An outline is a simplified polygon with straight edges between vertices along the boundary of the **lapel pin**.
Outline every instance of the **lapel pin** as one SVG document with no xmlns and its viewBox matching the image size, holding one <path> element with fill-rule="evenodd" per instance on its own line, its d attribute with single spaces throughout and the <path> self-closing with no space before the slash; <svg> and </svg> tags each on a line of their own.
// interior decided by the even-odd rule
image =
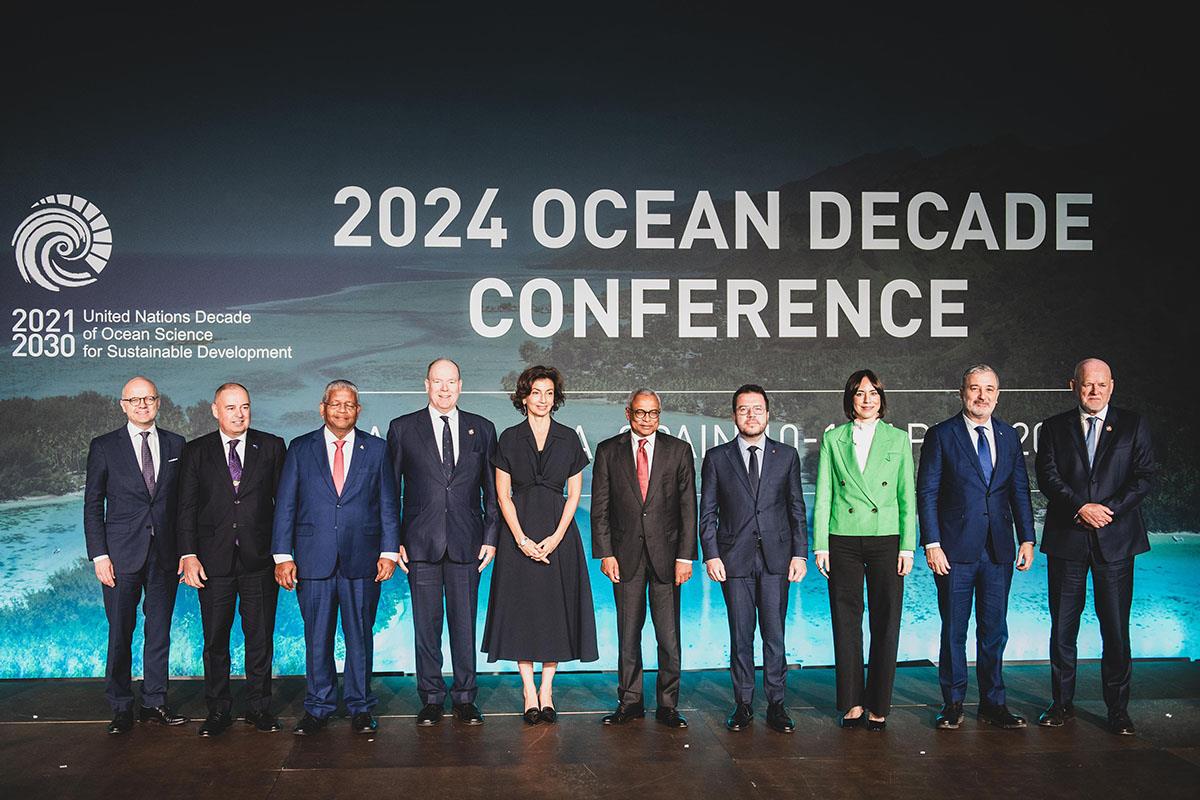
<svg viewBox="0 0 1200 800">
<path fill-rule="evenodd" d="M 361 444 L 359 446 L 360 451 L 361 450 L 365 450 L 365 445 Z"/>
<path fill-rule="evenodd" d="M 1107 432 L 1111 432 L 1113 429 L 1111 425 L 1105 427 Z"/>
<path fill-rule="evenodd" d="M 474 433 L 475 433 L 473 428 L 469 429 L 468 430 L 468 435 L 474 435 Z"/>
</svg>

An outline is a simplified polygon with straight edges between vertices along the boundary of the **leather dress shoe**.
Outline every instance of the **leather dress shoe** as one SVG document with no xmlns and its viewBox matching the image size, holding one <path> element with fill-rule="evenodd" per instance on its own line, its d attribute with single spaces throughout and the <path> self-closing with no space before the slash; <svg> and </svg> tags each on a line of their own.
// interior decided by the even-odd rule
<svg viewBox="0 0 1200 800">
<path fill-rule="evenodd" d="M 886 719 L 874 720 L 864 713 L 866 720 L 865 726 L 866 730 L 873 732 L 880 732 L 886 730 Z"/>
<path fill-rule="evenodd" d="M 468 725 L 481 725 L 484 721 L 483 715 L 475 703 L 469 701 L 468 703 L 456 704 L 453 705 L 453 715 L 455 719 L 461 723 Z"/>
<path fill-rule="evenodd" d="M 1127 712 L 1126 711 L 1110 712 L 1108 718 L 1108 729 L 1112 734 L 1130 736 L 1135 735 L 1135 727 Z"/>
<path fill-rule="evenodd" d="M 441 721 L 444 715 L 444 707 L 442 704 L 426 703 L 417 715 L 416 724 L 422 726 L 429 726 L 434 725 Z"/>
<path fill-rule="evenodd" d="M 134 722 L 134 715 L 132 709 L 124 711 L 116 712 L 113 719 L 107 727 L 107 733 L 113 735 L 126 733 L 132 730 Z"/>
<path fill-rule="evenodd" d="M 522 717 L 525 724 L 530 725 L 537 725 L 541 723 L 542 719 L 540 709 L 534 707 L 526 709 L 523 713 Z"/>
<path fill-rule="evenodd" d="M 377 730 L 378 724 L 377 719 L 369 712 L 359 712 L 353 714 L 351 722 L 352 732 L 356 734 L 368 734 L 373 733 Z"/>
<path fill-rule="evenodd" d="M 607 725 L 620 725 L 634 719 L 639 719 L 645 717 L 645 710 L 642 702 L 627 704 L 621 703 L 614 712 L 603 716 L 601 719 L 602 724 Z"/>
<path fill-rule="evenodd" d="M 143 722 L 148 721 L 167 726 L 175 726 L 191 722 L 190 718 L 176 713 L 167 706 L 162 704 L 162 706 L 152 707 L 141 706 L 139 710 L 139 720 Z"/>
<path fill-rule="evenodd" d="M 685 729 L 688 727 L 688 722 L 674 707 L 660 706 L 655 710 L 655 719 L 658 723 L 670 728 Z"/>
<path fill-rule="evenodd" d="M 253 726 L 258 730 L 264 732 L 275 732 L 281 730 L 282 726 L 278 719 L 267 710 L 265 709 L 258 711 L 247 711 L 244 718 L 245 723 Z"/>
<path fill-rule="evenodd" d="M 294 735 L 306 736 L 315 735 L 325 728 L 327 720 L 317 718 L 310 713 L 306 712 L 293 728 Z"/>
<path fill-rule="evenodd" d="M 1062 727 L 1066 721 L 1075 718 L 1075 710 L 1072 704 L 1062 704 L 1054 701 L 1046 710 L 1042 712 L 1038 719 L 1038 725 L 1044 727 Z"/>
<path fill-rule="evenodd" d="M 850 730 L 860 728 L 865 728 L 865 723 L 868 716 L 865 711 L 857 717 L 849 718 L 844 716 L 839 716 L 837 723 L 839 727 L 846 730 Z"/>
<path fill-rule="evenodd" d="M 549 724 L 555 724 L 557 721 L 557 714 L 555 708 L 551 706 L 543 706 L 540 710 L 539 714 L 542 721 Z"/>
<path fill-rule="evenodd" d="M 769 728 L 781 733 L 793 733 L 795 728 L 794 722 L 791 718 L 785 705 L 781 702 L 769 703 L 766 716 L 766 723 Z"/>
<path fill-rule="evenodd" d="M 754 714 L 752 707 L 748 704 L 744 703 L 738 703 L 733 712 L 727 719 L 725 723 L 728 730 L 733 731 L 740 731 L 749 727 L 753 718 Z"/>
<path fill-rule="evenodd" d="M 995 705 L 980 703 L 978 709 L 977 716 L 981 720 L 997 727 L 1008 730 L 1025 728 L 1028 724 L 1023 717 L 1011 713 L 1004 704 Z"/>
<path fill-rule="evenodd" d="M 958 729 L 963 719 L 963 706 L 961 701 L 945 703 L 935 719 L 935 728 L 943 730 L 951 730 Z"/>
<path fill-rule="evenodd" d="M 215 711 L 210 713 L 201 725 L 198 732 L 199 736 L 204 737 L 214 737 L 223 733 L 232 723 L 232 718 L 228 711 Z"/>
</svg>

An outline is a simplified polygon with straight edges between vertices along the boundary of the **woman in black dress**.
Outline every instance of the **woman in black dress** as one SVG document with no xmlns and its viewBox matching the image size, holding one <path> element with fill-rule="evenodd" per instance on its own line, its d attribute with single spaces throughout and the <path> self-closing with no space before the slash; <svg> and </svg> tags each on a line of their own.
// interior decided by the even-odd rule
<svg viewBox="0 0 1200 800">
<path fill-rule="evenodd" d="M 551 690 L 559 661 L 596 661 L 598 656 L 594 611 L 585 555 L 574 517 L 582 492 L 582 470 L 589 462 L 575 431 L 554 421 L 550 415 L 565 402 L 561 373 L 552 367 L 534 366 L 522 372 L 512 399 L 514 405 L 528 420 L 502 432 L 493 459 L 498 500 L 508 535 L 501 535 L 495 562 L 482 648 L 490 661 L 516 660 L 523 683 L 525 721 L 529 724 L 557 721 Z M 534 683 L 534 662 L 542 662 L 541 687 Z"/>
</svg>

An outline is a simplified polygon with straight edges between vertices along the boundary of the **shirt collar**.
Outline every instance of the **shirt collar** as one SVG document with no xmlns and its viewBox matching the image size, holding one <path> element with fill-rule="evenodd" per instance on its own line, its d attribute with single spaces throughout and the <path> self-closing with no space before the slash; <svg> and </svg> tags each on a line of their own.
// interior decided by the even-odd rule
<svg viewBox="0 0 1200 800">
<path fill-rule="evenodd" d="M 961 417 L 970 432 L 975 432 L 975 429 L 981 425 L 990 433 L 993 432 L 992 418 L 990 416 L 987 421 L 983 423 L 977 423 L 973 421 L 963 413 Z"/>
<path fill-rule="evenodd" d="M 433 422 L 442 425 L 441 416 L 447 416 L 454 427 L 457 423 L 458 417 L 458 409 L 455 407 L 445 414 L 439 411 L 430 403 L 427 408 Z"/>
<path fill-rule="evenodd" d="M 1081 420 L 1086 426 L 1086 421 L 1088 417 L 1093 416 L 1097 417 L 1100 425 L 1104 423 L 1109 409 L 1109 405 L 1106 405 L 1094 415 L 1080 407 L 1079 411 Z"/>
<path fill-rule="evenodd" d="M 149 428 L 144 430 L 135 425 L 131 422 L 128 422 L 126 427 L 129 434 L 132 439 L 136 439 L 144 432 L 149 431 L 152 438 L 157 436 L 157 430 L 156 425 L 152 424 Z"/>
<path fill-rule="evenodd" d="M 869 430 L 873 431 L 880 420 L 878 416 L 872 419 L 865 421 L 856 419 L 852 421 L 853 429 L 865 431 Z"/>
<path fill-rule="evenodd" d="M 240 449 L 244 454 L 246 439 L 247 441 L 247 433 L 245 432 L 236 437 L 231 437 L 227 435 L 218 428 L 218 432 L 222 441 L 223 449 L 228 450 L 229 442 L 235 439 L 243 444 Z"/>
<path fill-rule="evenodd" d="M 322 429 L 327 447 L 337 441 L 337 439 L 327 426 Z M 351 429 L 344 438 L 348 447 L 353 447 L 355 436 L 355 429 Z"/>
<path fill-rule="evenodd" d="M 765 449 L 766 437 L 765 432 L 759 436 L 757 441 L 750 442 L 739 432 L 737 439 L 739 450 L 745 454 L 750 446 L 754 446 L 758 447 L 761 454 Z"/>
<path fill-rule="evenodd" d="M 634 447 L 638 447 L 638 442 L 644 439 L 647 443 L 647 447 L 653 449 L 656 439 L 656 431 L 647 436 L 643 437 L 637 434 L 631 430 L 630 433 L 632 442 Z"/>
</svg>

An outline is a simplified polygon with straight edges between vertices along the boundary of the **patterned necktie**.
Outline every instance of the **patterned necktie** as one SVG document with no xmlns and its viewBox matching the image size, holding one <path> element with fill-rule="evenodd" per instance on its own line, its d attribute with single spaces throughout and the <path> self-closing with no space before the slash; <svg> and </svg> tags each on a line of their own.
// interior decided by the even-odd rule
<svg viewBox="0 0 1200 800">
<path fill-rule="evenodd" d="M 1087 419 L 1088 427 L 1086 435 L 1085 442 L 1088 459 L 1089 469 L 1093 466 L 1097 446 L 1098 434 L 1098 417 L 1090 415 Z"/>
<path fill-rule="evenodd" d="M 990 447 L 986 433 L 986 426 L 977 426 L 975 430 L 977 434 L 977 450 L 980 468 L 984 477 L 985 484 L 990 484 L 993 472 Z"/>
<path fill-rule="evenodd" d="M 141 471 L 147 489 L 150 495 L 154 495 L 156 483 L 154 466 L 152 454 L 148 441 L 150 431 L 145 431 L 140 434 L 143 438 L 141 445 Z"/>
<path fill-rule="evenodd" d="M 229 447 L 228 466 L 232 482 L 235 495 L 237 494 L 242 477 L 243 469 L 241 460 L 237 452 L 238 439 L 231 439 L 229 442 Z"/>
<path fill-rule="evenodd" d="M 643 503 L 648 495 L 649 473 L 649 469 L 648 454 L 646 448 L 647 439 L 641 439 L 638 443 L 637 459 L 636 468 L 638 482 Z"/>
<path fill-rule="evenodd" d="M 448 416 L 444 415 L 440 417 L 444 424 L 442 434 L 442 470 L 446 479 L 449 480 L 453 473 L 454 466 L 453 443 L 450 427 L 450 420 Z"/>
<path fill-rule="evenodd" d="M 336 448 L 333 463 L 332 477 L 336 492 L 340 496 L 344 487 L 345 477 L 345 467 L 343 451 L 343 447 L 345 444 L 345 439 L 339 439 L 334 442 Z"/>
<path fill-rule="evenodd" d="M 758 495 L 760 474 L 757 452 L 759 448 L 756 446 L 748 446 L 749 458 L 748 475 L 752 493 L 756 496 Z"/>
</svg>

